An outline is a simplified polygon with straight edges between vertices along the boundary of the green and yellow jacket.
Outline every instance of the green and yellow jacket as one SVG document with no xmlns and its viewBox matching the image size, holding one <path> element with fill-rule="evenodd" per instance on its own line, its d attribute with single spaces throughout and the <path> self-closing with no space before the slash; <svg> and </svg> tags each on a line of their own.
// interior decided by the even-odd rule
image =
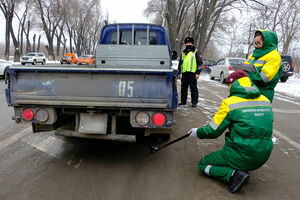
<svg viewBox="0 0 300 200">
<path fill-rule="evenodd" d="M 273 127 L 273 114 L 270 102 L 265 96 L 261 95 L 258 89 L 251 81 L 248 77 L 244 77 L 235 81 L 231 86 L 230 91 L 230 95 L 228 98 L 224 99 L 218 111 L 211 122 L 207 125 L 197 129 L 197 135 L 199 139 L 218 138 L 228 127 L 229 131 L 226 135 L 225 144 L 223 148 L 224 158 L 229 164 L 237 169 L 241 168 L 250 170 L 257 169 L 267 161 L 273 149 L 273 144 L 271 138 Z"/>
<path fill-rule="evenodd" d="M 248 58 L 244 64 L 254 64 L 258 72 L 248 72 L 250 78 L 253 82 L 259 89 L 261 93 L 266 96 L 272 103 L 274 95 L 274 89 L 280 78 L 282 71 L 280 67 L 281 57 L 278 51 L 276 50 L 278 42 L 277 34 L 274 32 L 266 30 L 259 30 L 263 35 L 264 40 L 263 47 L 259 49 L 255 49 L 251 55 Z"/>
</svg>

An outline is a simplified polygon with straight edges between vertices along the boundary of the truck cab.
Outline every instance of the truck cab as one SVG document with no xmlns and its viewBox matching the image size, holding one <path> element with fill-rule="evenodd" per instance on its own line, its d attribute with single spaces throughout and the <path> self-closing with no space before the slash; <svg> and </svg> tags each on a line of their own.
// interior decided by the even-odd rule
<svg viewBox="0 0 300 200">
<path fill-rule="evenodd" d="M 168 37 L 165 29 L 161 26 L 153 24 L 114 24 L 110 25 L 106 25 L 102 28 L 97 53 L 97 67 L 125 68 L 127 67 L 139 69 L 170 69 L 172 58 Z"/>
</svg>

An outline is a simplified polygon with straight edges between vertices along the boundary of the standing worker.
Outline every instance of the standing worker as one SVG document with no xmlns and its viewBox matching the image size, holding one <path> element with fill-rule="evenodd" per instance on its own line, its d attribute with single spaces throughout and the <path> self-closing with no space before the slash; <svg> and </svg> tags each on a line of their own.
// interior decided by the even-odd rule
<svg viewBox="0 0 300 200">
<path fill-rule="evenodd" d="M 200 160 L 198 167 L 201 171 L 221 181 L 229 182 L 229 192 L 236 192 L 246 182 L 249 177 L 248 171 L 254 170 L 260 168 L 268 159 L 273 149 L 273 145 L 271 137 L 273 129 L 273 114 L 270 102 L 265 96 L 261 95 L 258 89 L 250 80 L 246 72 L 238 70 L 228 76 L 229 90 L 230 94 L 228 98 L 224 99 L 218 111 L 211 122 L 207 125 L 200 128 L 194 128 L 189 131 L 191 137 L 197 137 L 201 139 L 209 139 L 219 137 L 228 127 L 229 131 L 225 135 L 225 144 L 222 149 L 215 152 L 210 153 Z"/>
<path fill-rule="evenodd" d="M 258 72 L 248 72 L 250 78 L 253 82 L 259 89 L 261 93 L 269 99 L 272 104 L 274 93 L 274 89 L 280 78 L 282 69 L 281 71 L 280 65 L 281 61 L 281 57 L 277 50 L 276 50 L 278 42 L 277 34 L 274 32 L 266 30 L 259 30 L 255 32 L 254 40 L 254 44 L 255 48 L 252 54 L 248 58 L 245 62 L 245 64 L 254 64 Z"/>
<path fill-rule="evenodd" d="M 185 105 L 187 100 L 188 86 L 190 86 L 191 94 L 192 107 L 196 107 L 198 102 L 198 95 L 197 80 L 202 69 L 202 57 L 200 51 L 195 48 L 194 44 L 194 40 L 192 37 L 188 37 L 184 40 L 186 47 L 181 54 L 178 66 L 178 78 L 181 79 L 181 103 L 178 104 L 181 105 Z"/>
</svg>

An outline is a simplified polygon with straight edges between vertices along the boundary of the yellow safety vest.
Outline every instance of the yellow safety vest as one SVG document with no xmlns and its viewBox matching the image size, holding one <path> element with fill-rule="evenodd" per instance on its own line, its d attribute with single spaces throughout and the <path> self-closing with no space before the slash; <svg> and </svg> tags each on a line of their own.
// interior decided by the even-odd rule
<svg viewBox="0 0 300 200">
<path fill-rule="evenodd" d="M 186 55 L 183 51 L 182 56 L 183 63 L 181 67 L 182 73 L 188 72 L 192 72 L 195 73 L 197 69 L 196 55 L 197 49 L 195 51 L 191 51 Z"/>
</svg>

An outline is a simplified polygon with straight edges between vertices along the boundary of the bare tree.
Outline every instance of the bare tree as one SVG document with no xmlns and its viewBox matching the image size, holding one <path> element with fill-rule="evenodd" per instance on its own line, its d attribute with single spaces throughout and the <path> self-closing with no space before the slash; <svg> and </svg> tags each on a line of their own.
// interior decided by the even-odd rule
<svg viewBox="0 0 300 200">
<path fill-rule="evenodd" d="M 76 50 L 77 54 L 80 55 L 83 53 L 92 53 L 95 47 L 88 44 L 95 43 L 95 41 L 91 41 L 91 39 L 94 40 L 96 35 L 98 34 L 102 19 L 100 5 L 100 0 L 88 0 L 84 2 L 77 0 L 73 2 L 76 6 L 71 6 L 70 11 L 72 14 L 72 18 L 67 22 L 67 26 L 70 38 L 72 37 Z M 72 44 L 70 39 L 70 49 Z"/>
<path fill-rule="evenodd" d="M 5 18 L 6 23 L 5 30 L 5 49 L 4 56 L 6 60 L 9 60 L 10 44 L 10 38 L 12 26 L 13 18 L 17 2 L 13 0 L 1 0 L 0 3 L 0 8 Z"/>
<path fill-rule="evenodd" d="M 33 0 L 38 13 L 40 14 L 40 16 L 42 23 L 42 27 L 46 35 L 46 36 L 48 43 L 47 47 L 48 45 L 47 51 L 48 49 L 48 55 L 50 59 L 55 59 L 54 52 L 54 48 L 53 44 L 54 40 L 55 32 L 64 15 L 66 7 L 70 1 L 71 0 L 50 0 L 52 1 L 44 0 Z"/>
<path fill-rule="evenodd" d="M 247 15 L 252 16 L 248 19 L 253 18 L 256 19 L 251 21 L 251 25 L 257 29 L 268 29 L 276 32 L 278 36 L 279 41 L 279 45 L 280 51 L 284 54 L 289 53 L 290 46 L 292 42 L 297 40 L 297 36 L 300 32 L 300 15 L 299 10 L 300 6 L 300 2 L 296 0 L 285 0 L 287 1 L 279 0 L 269 0 L 264 2 L 264 4 L 259 4 L 254 1 L 247 1 L 247 5 L 252 7 L 251 11 L 249 11 Z M 254 10 L 256 14 L 251 14 Z"/>
<path fill-rule="evenodd" d="M 195 39 L 195 44 L 199 47 L 202 52 L 206 49 L 212 37 L 214 32 L 223 27 L 220 22 L 221 19 L 226 19 L 226 17 L 221 18 L 224 15 L 232 9 L 233 9 L 235 4 L 240 4 L 240 1 L 236 0 L 167 0 L 165 7 L 166 11 L 164 16 L 168 30 L 171 46 L 175 47 L 177 51 L 182 48 L 183 44 L 183 39 L 187 36 L 193 36 Z M 159 11 L 152 8 L 148 8 L 145 12 L 148 16 L 151 14 L 155 14 Z M 150 0 L 150 4 L 149 2 L 148 5 L 155 5 L 156 0 Z"/>
</svg>

